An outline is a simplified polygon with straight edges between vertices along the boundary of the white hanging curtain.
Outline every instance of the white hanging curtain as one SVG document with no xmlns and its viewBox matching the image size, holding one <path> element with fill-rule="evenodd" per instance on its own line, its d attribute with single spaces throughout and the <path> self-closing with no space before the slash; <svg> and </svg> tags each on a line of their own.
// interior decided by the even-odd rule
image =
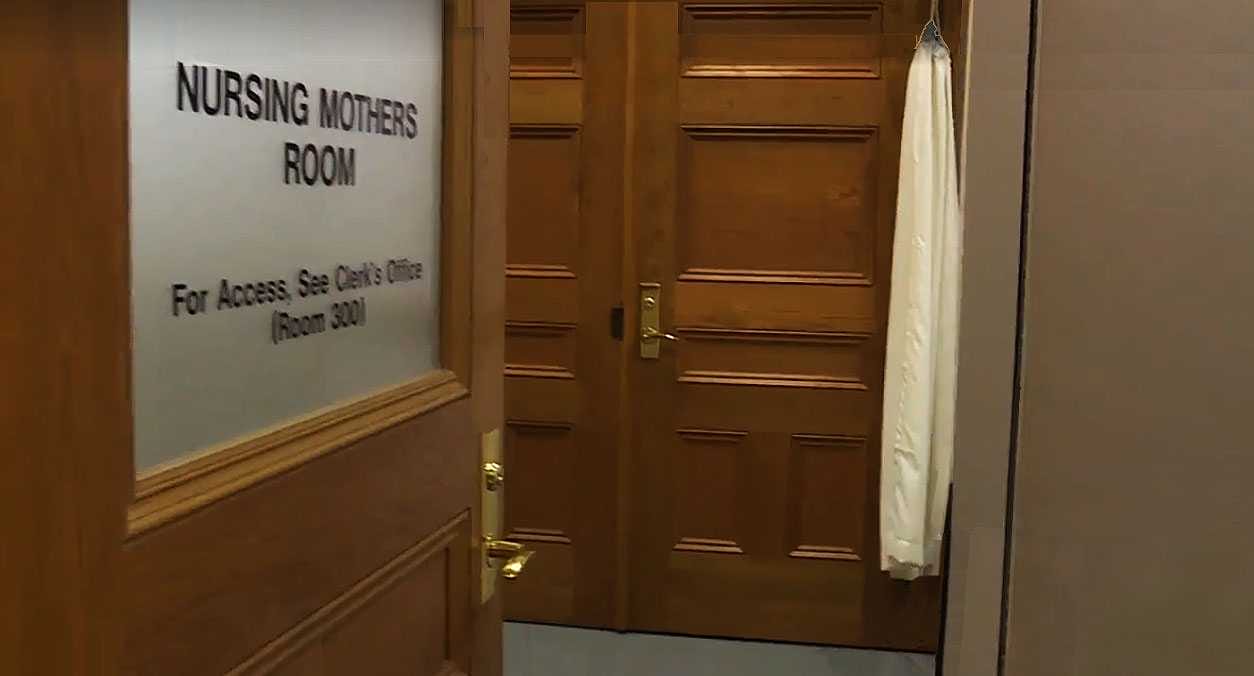
<svg viewBox="0 0 1254 676">
<path fill-rule="evenodd" d="M 932 22 L 918 46 L 909 71 L 903 129 L 884 383 L 881 482 L 881 568 L 900 580 L 938 574 L 952 464 L 961 266 L 962 225 L 958 201 L 950 53 Z"/>
</svg>

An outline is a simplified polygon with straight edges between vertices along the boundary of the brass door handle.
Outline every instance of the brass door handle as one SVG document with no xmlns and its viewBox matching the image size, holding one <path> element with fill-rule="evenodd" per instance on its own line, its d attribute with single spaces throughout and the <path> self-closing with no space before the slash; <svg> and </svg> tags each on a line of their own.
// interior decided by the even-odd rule
<svg viewBox="0 0 1254 676">
<path fill-rule="evenodd" d="M 490 461 L 483 464 L 482 467 L 485 485 L 484 486 L 487 491 L 495 491 L 504 483 L 505 477 L 503 466 L 499 463 Z"/>
<path fill-rule="evenodd" d="M 660 357 L 661 341 L 679 341 L 678 336 L 662 331 L 661 293 L 662 289 L 660 283 L 640 283 L 640 323 L 639 342 L 640 358 L 645 359 L 655 360 Z"/>
<path fill-rule="evenodd" d="M 679 341 L 678 337 L 669 333 L 663 333 L 652 327 L 643 327 L 641 333 L 641 339 L 644 340 L 660 339 L 670 341 Z"/>
<path fill-rule="evenodd" d="M 485 549 L 489 562 L 496 559 L 505 559 L 505 563 L 501 567 L 501 575 L 510 580 L 518 578 L 524 570 L 527 563 L 534 554 L 534 550 L 527 549 L 521 543 L 497 539 L 491 536 L 484 536 Z"/>
</svg>

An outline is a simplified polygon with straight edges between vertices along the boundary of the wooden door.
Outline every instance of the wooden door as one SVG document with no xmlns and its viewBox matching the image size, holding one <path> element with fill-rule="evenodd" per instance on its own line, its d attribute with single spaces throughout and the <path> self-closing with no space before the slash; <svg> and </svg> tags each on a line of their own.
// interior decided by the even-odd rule
<svg viewBox="0 0 1254 676">
<path fill-rule="evenodd" d="M 620 565 L 619 470 L 622 424 L 620 386 L 623 347 L 613 309 L 621 304 L 624 139 L 625 135 L 626 3 L 513 0 L 511 7 L 511 61 L 506 339 L 506 457 L 510 475 L 506 514 L 509 537 L 537 549 L 530 573 L 507 590 L 506 611 L 509 618 L 590 626 L 622 626 L 623 605 L 617 602 L 618 586 L 627 582 Z"/>
<path fill-rule="evenodd" d="M 4 73 L 0 81 L 0 116 L 11 122 L 0 167 L 0 204 L 5 215 L 5 243 L 0 249 L 0 277 L 15 294 L 9 310 L 22 318 L 0 329 L 0 409 L 5 431 L 2 479 L 4 542 L 0 570 L 6 609 L 0 627 L 0 672 L 16 674 L 408 674 L 499 673 L 500 617 L 497 603 L 481 604 L 480 489 L 480 441 L 502 424 L 503 290 L 507 23 L 504 3 L 455 0 L 445 3 L 443 218 L 440 261 L 440 368 L 408 383 L 308 415 L 136 478 L 132 458 L 130 277 L 128 267 L 127 3 L 121 0 L 86 2 L 14 0 L 2 10 Z"/>
<path fill-rule="evenodd" d="M 631 626 L 656 631 L 908 649 L 935 649 L 938 631 L 938 584 L 893 582 L 880 571 L 877 545 L 880 392 L 905 71 L 929 4 L 924 0 L 869 2 L 721 1 L 645 2 L 635 5 L 631 203 L 638 283 L 659 283 L 662 329 L 677 335 L 656 360 L 633 358 L 631 375 L 637 444 L 632 466 Z"/>
</svg>

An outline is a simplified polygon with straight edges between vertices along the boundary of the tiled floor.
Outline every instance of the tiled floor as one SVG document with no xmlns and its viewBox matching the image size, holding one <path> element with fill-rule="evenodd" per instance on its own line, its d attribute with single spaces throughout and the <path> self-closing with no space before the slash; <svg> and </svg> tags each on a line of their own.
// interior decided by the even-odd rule
<svg viewBox="0 0 1254 676">
<path fill-rule="evenodd" d="M 931 676 L 934 672 L 934 658 L 926 655 L 640 634 L 621 634 L 613 632 L 506 622 L 504 633 L 505 676 L 766 676 Z"/>
</svg>

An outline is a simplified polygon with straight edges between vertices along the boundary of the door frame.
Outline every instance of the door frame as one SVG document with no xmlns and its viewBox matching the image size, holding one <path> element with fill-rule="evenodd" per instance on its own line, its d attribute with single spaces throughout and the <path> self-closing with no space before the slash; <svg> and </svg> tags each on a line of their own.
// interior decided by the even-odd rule
<svg viewBox="0 0 1254 676">
<path fill-rule="evenodd" d="M 128 75 L 128 2 L 123 0 L 93 2 L 18 0 L 5 42 L 6 80 L 0 106 L 18 122 L 0 183 L 7 216 L 20 226 L 0 249 L 0 267 L 14 273 L 13 289 L 26 286 L 11 309 L 23 320 L 0 334 L 5 386 L 0 402 L 8 434 L 0 480 L 6 541 L 0 568 L 3 598 L 13 600 L 0 627 L 0 663 L 16 673 L 119 673 L 127 661 L 127 626 L 137 590 L 128 579 L 134 539 L 242 494 L 247 489 L 297 469 L 371 435 L 463 399 L 475 439 L 501 427 L 503 403 L 499 374 L 503 364 L 505 156 L 508 116 L 508 4 L 494 0 L 445 0 L 444 157 L 440 294 L 441 368 L 405 384 L 293 420 L 171 467 L 135 477 L 132 449 Z M 470 494 L 468 570 L 452 573 L 466 578 L 468 616 L 458 621 L 465 645 L 453 648 L 477 674 L 500 674 L 500 596 L 481 606 L 477 444 L 472 473 L 455 481 Z"/>
<path fill-rule="evenodd" d="M 997 1 L 940 0 L 945 38 L 955 53 L 955 108 L 965 223 L 963 335 L 959 365 L 954 477 L 948 559 L 944 572 L 945 591 L 938 672 L 991 676 L 996 673 L 1001 619 L 1009 438 L 1011 426 L 1011 398 L 1017 304 L 1015 289 L 1020 271 L 1019 260 L 1024 124 L 1026 112 L 1030 0 Z M 623 516 L 629 512 L 631 457 L 635 443 L 631 402 L 624 395 L 615 471 L 616 511 Z M 637 326 L 634 304 L 637 277 L 629 209 L 624 215 L 622 233 L 624 327 Z M 629 587 L 621 579 L 615 590 L 615 629 L 626 629 Z M 617 555 L 619 570 L 626 570 L 631 544 L 623 527 L 619 531 Z M 626 330 L 622 348 L 624 366 L 632 357 L 633 343 Z"/>
<path fill-rule="evenodd" d="M 946 3 L 948 26 L 959 20 L 963 33 L 955 87 L 961 107 L 959 141 L 964 227 L 964 268 L 951 520 L 942 641 L 937 673 L 989 676 L 999 673 L 1000 642 L 1004 629 L 1005 555 L 1008 550 L 1007 514 L 1013 415 L 1021 258 L 1021 230 L 1027 186 L 1024 175 L 1029 107 L 1033 0 L 951 0 Z"/>
</svg>

